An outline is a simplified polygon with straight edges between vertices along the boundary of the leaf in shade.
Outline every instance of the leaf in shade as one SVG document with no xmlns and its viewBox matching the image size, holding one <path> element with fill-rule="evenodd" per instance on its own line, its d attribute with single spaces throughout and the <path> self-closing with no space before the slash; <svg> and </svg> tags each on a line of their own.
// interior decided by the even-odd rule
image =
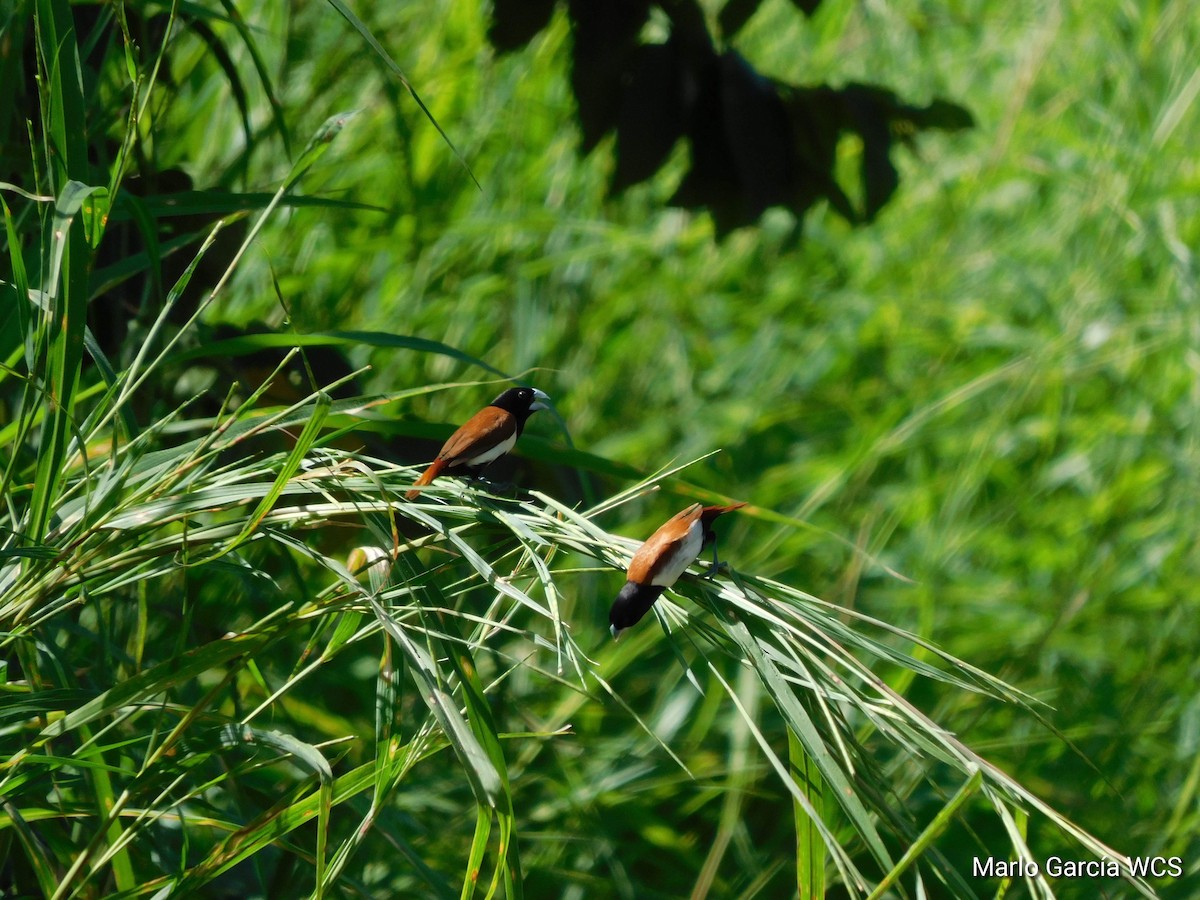
<svg viewBox="0 0 1200 900">
<path fill-rule="evenodd" d="M 571 76 L 583 137 L 580 150 L 585 155 L 591 151 L 607 132 L 617 126 L 630 55 L 636 48 L 638 36 L 649 15 L 649 0 L 608 0 L 602 3 L 591 0 L 570 0 L 569 6 L 574 42 Z"/>
<path fill-rule="evenodd" d="M 759 8 L 762 0 L 728 0 L 722 8 L 718 16 L 718 21 L 723 36 L 727 39 L 734 37 Z"/>
<path fill-rule="evenodd" d="M 684 120 L 684 103 L 680 75 L 680 63 L 677 43 L 672 39 L 663 44 L 649 44 L 638 47 L 634 54 L 631 80 L 624 91 L 617 128 L 616 162 L 611 189 L 614 194 L 648 178 L 662 166 L 674 145 L 683 134 Z"/>
<path fill-rule="evenodd" d="M 812 16 L 820 5 L 821 0 L 791 0 L 794 6 L 802 11 L 808 16 Z"/>
<path fill-rule="evenodd" d="M 719 60 L 714 56 L 708 64 L 697 68 L 695 101 L 690 110 L 687 132 L 691 153 L 691 166 L 669 203 L 673 205 L 691 209 L 708 208 L 719 233 L 724 233 L 740 224 L 740 193 L 735 170 L 735 164 L 725 133 L 722 114 Z"/>
<path fill-rule="evenodd" d="M 736 52 L 730 51 L 721 56 L 719 64 L 723 118 L 726 137 L 735 166 L 735 176 L 740 187 L 743 222 L 754 222 L 768 207 L 786 204 L 793 194 L 794 176 L 794 152 L 785 110 L 774 83 L 757 72 Z"/>
<path fill-rule="evenodd" d="M 488 38 L 493 47 L 503 53 L 514 51 L 524 46 L 540 31 L 548 25 L 557 0 L 493 0 L 493 15 L 488 30 Z"/>
<path fill-rule="evenodd" d="M 822 198 L 853 225 L 872 221 L 897 190 L 900 178 L 891 157 L 894 144 L 910 145 L 921 129 L 959 130 L 975 124 L 966 108 L 939 99 L 922 108 L 903 104 L 889 89 L 867 84 L 800 87 L 770 80 L 734 51 L 716 52 L 704 10 L 695 0 L 682 0 L 660 7 L 669 25 L 670 35 L 664 43 L 638 45 L 649 15 L 651 0 L 613 0 L 607 3 L 567 0 L 574 42 L 571 76 L 582 134 L 581 151 L 588 154 L 610 130 L 616 130 L 616 161 L 609 192 L 616 193 L 652 177 L 663 166 L 681 135 L 689 141 L 690 165 L 668 204 L 710 213 L 718 239 L 738 227 L 754 224 L 771 207 L 787 207 L 800 220 Z M 526 41 L 552 14 L 545 0 L 538 0 L 530 10 L 514 0 L 496 0 L 493 43 L 503 48 Z M 862 139 L 862 209 L 857 208 L 835 177 L 838 141 L 849 131 Z M 762 0 L 727 0 L 717 14 L 724 36 L 734 36 L 759 9 Z M 820 5 L 820 0 L 792 0 L 793 6 L 811 16 Z"/>
<path fill-rule="evenodd" d="M 147 213 L 158 219 L 188 218 L 195 217 L 199 223 L 206 224 L 219 217 L 264 208 L 274 195 L 267 192 L 232 192 L 213 189 L 200 191 L 187 189 L 172 193 L 161 193 L 140 197 L 124 190 L 119 195 L 110 220 L 114 222 L 126 221 L 132 218 L 130 206 L 133 201 L 139 200 Z M 385 206 L 337 198 L 298 195 L 286 197 L 282 205 L 294 208 L 310 207 L 386 212 Z"/>
<path fill-rule="evenodd" d="M 389 349 L 399 349 L 447 356 L 459 362 L 479 367 L 501 378 L 508 379 L 508 374 L 473 356 L 443 343 L 424 338 L 382 332 L 360 331 L 335 331 L 304 334 L 290 333 L 246 333 L 238 337 L 215 337 L 206 344 L 173 355 L 169 360 L 175 363 L 218 355 L 224 356 L 253 354 L 267 348 L 312 347 L 316 346 L 345 347 L 368 346 Z"/>
<path fill-rule="evenodd" d="M 853 84 L 845 86 L 841 92 L 845 117 L 845 128 L 859 135 L 863 142 L 862 173 L 864 192 L 863 219 L 868 222 L 873 220 L 895 191 L 899 183 L 899 176 L 890 158 L 892 139 L 890 124 L 897 110 L 896 98 L 890 91 L 870 86 Z"/>
<path fill-rule="evenodd" d="M 964 130 L 975 126 L 974 118 L 967 109 L 959 105 L 936 97 L 929 105 L 923 108 L 908 108 L 912 122 L 919 128 L 924 129 L 935 128 L 950 131 Z"/>
<path fill-rule="evenodd" d="M 836 182 L 833 175 L 837 144 L 841 128 L 841 110 L 837 92 L 825 86 L 812 88 L 783 88 L 780 93 L 789 118 L 795 149 L 796 177 L 796 191 L 791 209 L 800 217 L 819 199 L 826 198 L 836 211 L 850 222 L 858 222 L 858 217 L 849 199 Z"/>
<path fill-rule="evenodd" d="M 874 220 L 882 208 L 891 198 L 899 184 L 899 176 L 890 158 L 892 139 L 886 127 L 877 122 L 871 122 L 871 134 L 863 136 L 864 143 L 862 169 L 865 191 L 865 207 L 863 211 L 863 220 L 868 223 Z"/>
<path fill-rule="evenodd" d="M 857 133 L 863 141 L 862 175 L 864 186 L 863 221 L 872 221 L 894 193 L 899 184 L 899 177 L 891 158 L 892 145 L 897 141 L 910 146 L 917 132 L 924 129 L 959 130 L 974 126 L 974 119 L 964 107 L 937 98 L 924 108 L 903 104 L 891 90 L 874 85 L 851 82 L 839 91 L 842 110 L 842 129 Z"/>
</svg>

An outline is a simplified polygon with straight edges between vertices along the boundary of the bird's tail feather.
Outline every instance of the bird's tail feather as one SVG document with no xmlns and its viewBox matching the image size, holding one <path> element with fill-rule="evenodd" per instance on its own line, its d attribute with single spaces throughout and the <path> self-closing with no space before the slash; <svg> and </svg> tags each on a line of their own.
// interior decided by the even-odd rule
<svg viewBox="0 0 1200 900">
<path fill-rule="evenodd" d="M 706 523 L 710 522 L 718 516 L 739 509 L 748 505 L 747 502 L 738 502 L 733 504 L 725 506 L 710 506 L 704 507 L 701 511 L 701 515 L 702 521 Z"/>
<path fill-rule="evenodd" d="M 422 474 L 414 483 L 414 489 L 407 492 L 405 498 L 410 501 L 415 499 L 422 493 L 417 488 L 431 483 L 441 472 L 446 466 L 445 460 L 439 458 L 434 461 Z"/>
</svg>

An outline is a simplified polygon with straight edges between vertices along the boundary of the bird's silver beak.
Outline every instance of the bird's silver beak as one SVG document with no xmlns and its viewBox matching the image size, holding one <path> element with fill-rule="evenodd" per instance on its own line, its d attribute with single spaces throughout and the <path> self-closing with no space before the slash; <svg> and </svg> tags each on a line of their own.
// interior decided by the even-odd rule
<svg viewBox="0 0 1200 900">
<path fill-rule="evenodd" d="M 536 399 L 530 406 L 530 411 L 544 410 L 549 408 L 548 403 L 542 401 L 550 401 L 550 397 L 545 393 L 533 387 L 533 392 Z"/>
<path fill-rule="evenodd" d="M 610 625 L 610 632 L 614 640 L 614 641 L 618 639 L 622 629 L 618 629 L 615 625 Z"/>
</svg>

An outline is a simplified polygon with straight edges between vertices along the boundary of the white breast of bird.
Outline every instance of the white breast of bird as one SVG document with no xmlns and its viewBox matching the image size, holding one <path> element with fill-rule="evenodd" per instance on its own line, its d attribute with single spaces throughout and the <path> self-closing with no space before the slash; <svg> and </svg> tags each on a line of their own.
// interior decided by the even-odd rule
<svg viewBox="0 0 1200 900">
<path fill-rule="evenodd" d="M 686 537 L 664 563 L 651 580 L 651 585 L 667 587 L 671 586 L 697 557 L 703 548 L 703 526 L 698 517 L 689 527 Z"/>
<path fill-rule="evenodd" d="M 482 466 L 493 461 L 508 452 L 515 446 L 516 440 L 516 435 L 514 434 L 490 449 L 478 455 L 462 461 L 457 465 L 466 465 L 472 467 Z"/>
</svg>

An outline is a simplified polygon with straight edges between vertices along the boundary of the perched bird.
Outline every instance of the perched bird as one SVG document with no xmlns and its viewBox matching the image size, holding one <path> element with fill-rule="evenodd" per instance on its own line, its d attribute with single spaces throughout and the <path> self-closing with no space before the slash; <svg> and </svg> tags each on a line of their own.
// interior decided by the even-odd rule
<svg viewBox="0 0 1200 900">
<path fill-rule="evenodd" d="M 489 405 L 478 412 L 452 434 L 443 446 L 434 461 L 414 483 L 414 489 L 406 493 L 406 499 L 413 500 L 421 493 L 417 488 L 428 484 L 446 470 L 459 469 L 474 473 L 511 450 L 522 432 L 525 422 L 534 411 L 547 408 L 548 395 L 534 388 L 521 387 L 505 390 Z"/>
<path fill-rule="evenodd" d="M 672 585 L 709 543 L 713 543 L 713 566 L 710 572 L 715 572 L 718 567 L 715 542 L 716 536 L 711 527 L 716 517 L 747 505 L 743 502 L 725 506 L 703 506 L 694 504 L 676 515 L 659 528 L 634 555 L 628 569 L 626 582 L 610 609 L 610 630 L 614 639 L 624 630 L 640 621 L 663 591 Z"/>
</svg>

